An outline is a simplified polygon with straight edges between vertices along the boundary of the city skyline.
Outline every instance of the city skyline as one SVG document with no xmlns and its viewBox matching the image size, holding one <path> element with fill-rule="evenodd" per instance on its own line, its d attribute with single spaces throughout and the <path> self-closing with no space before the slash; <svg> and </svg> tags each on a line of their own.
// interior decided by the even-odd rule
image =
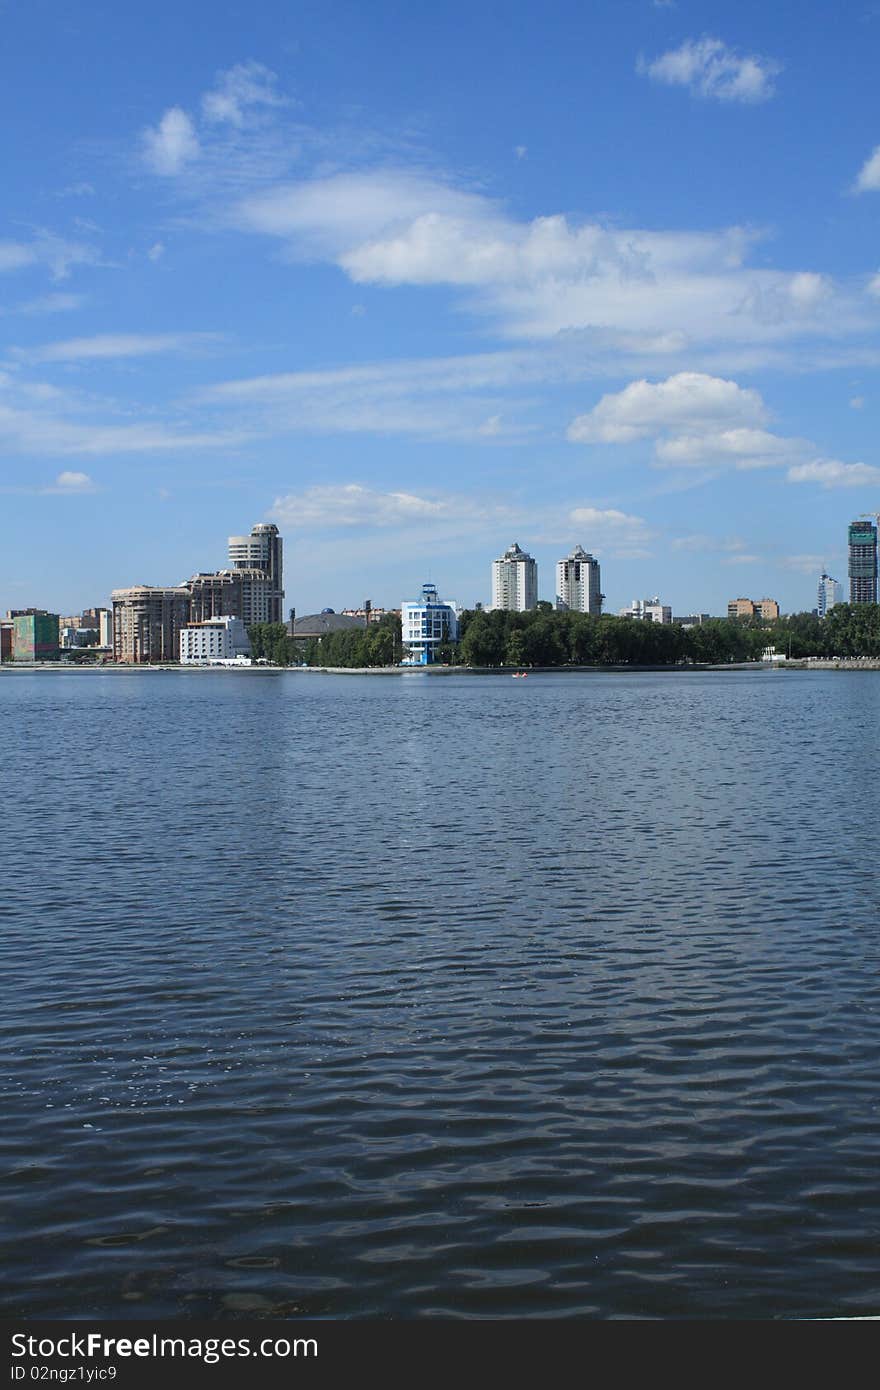
<svg viewBox="0 0 880 1390">
<path fill-rule="evenodd" d="M 825 6 L 799 6 L 797 27 L 761 4 L 625 3 L 511 5 L 504 18 L 454 2 L 432 17 L 385 0 L 364 12 L 338 2 L 296 13 L 273 0 L 224 14 L 193 0 L 186 27 L 167 0 L 145 12 L 59 12 L 40 0 L 5 15 L 10 77 L 0 98 L 19 137 L 7 167 L 7 214 L 0 226 L 0 501 L 6 522 L 0 568 L 0 610 L 30 604 L 64 612 L 106 601 L 120 584 L 174 585 L 228 562 L 216 538 L 235 533 L 244 514 L 285 534 L 286 605 L 305 612 L 372 599 L 388 607 L 426 578 L 467 605 L 489 599 L 485 559 L 518 535 L 538 564 L 539 598 L 554 602 L 554 565 L 578 543 L 601 563 L 606 612 L 659 589 L 676 612 L 723 611 L 732 594 L 772 594 L 788 612 L 814 608 L 818 575 L 847 573 L 846 527 L 880 497 L 877 461 L 880 142 L 874 95 L 880 12 L 842 12 L 829 39 Z"/>
</svg>

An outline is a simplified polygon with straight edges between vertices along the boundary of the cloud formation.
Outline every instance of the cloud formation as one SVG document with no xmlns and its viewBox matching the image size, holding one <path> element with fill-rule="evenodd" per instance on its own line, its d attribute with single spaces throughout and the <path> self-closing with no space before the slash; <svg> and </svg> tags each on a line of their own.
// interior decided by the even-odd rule
<svg viewBox="0 0 880 1390">
<path fill-rule="evenodd" d="M 277 75 L 268 68 L 254 60 L 236 65 L 217 75 L 216 86 L 202 97 L 201 107 L 204 119 L 209 123 L 220 124 L 227 123 L 239 129 L 244 127 L 249 116 L 254 108 L 279 108 L 289 103 L 277 90 Z"/>
<path fill-rule="evenodd" d="M 788 481 L 796 483 L 811 482 L 818 483 L 827 488 L 842 487 L 867 487 L 876 488 L 880 481 L 880 467 L 861 463 L 847 464 L 837 460 L 815 459 L 815 460 L 795 465 L 789 468 L 787 475 Z"/>
<path fill-rule="evenodd" d="M 157 127 L 149 127 L 144 131 L 142 139 L 144 160 L 156 174 L 171 177 L 176 175 L 200 156 L 200 147 L 194 124 L 190 116 L 181 108 L 176 106 L 166 110 Z"/>
<path fill-rule="evenodd" d="M 404 526 L 410 523 L 453 516 L 451 501 L 427 498 L 400 491 L 383 492 L 356 484 L 315 486 L 298 493 L 291 493 L 275 498 L 270 516 L 288 529 Z"/>
<path fill-rule="evenodd" d="M 863 165 L 856 179 L 854 187 L 856 192 L 863 192 L 880 191 L 880 145 L 878 145 Z"/>
<path fill-rule="evenodd" d="M 639 57 L 636 70 L 654 80 L 669 85 L 684 86 L 700 98 L 754 105 L 768 100 L 774 93 L 774 79 L 782 70 L 781 65 L 772 59 L 755 55 L 741 55 L 717 38 L 707 36 L 697 40 L 689 39 L 676 48 L 649 62 Z"/>
<path fill-rule="evenodd" d="M 84 243 L 71 241 L 46 230 L 40 230 L 30 242 L 0 241 L 0 273 L 16 271 L 38 266 L 45 266 L 56 281 L 64 280 L 75 266 L 96 264 L 100 257 L 94 247 Z"/>
<path fill-rule="evenodd" d="M 643 379 L 632 383 L 619 392 L 605 395 L 591 411 L 576 418 L 568 428 L 568 439 L 577 443 L 628 443 L 666 430 L 696 432 L 700 427 L 744 425 L 762 423 L 768 414 L 758 392 L 740 387 L 736 382 L 692 372 L 682 372 L 656 384 Z"/>
<path fill-rule="evenodd" d="M 16 355 L 33 362 L 80 362 L 94 360 L 115 360 L 145 356 L 189 352 L 201 349 L 219 340 L 220 334 L 194 332 L 170 334 L 104 334 L 52 343 L 31 349 L 15 349 Z"/>
<path fill-rule="evenodd" d="M 669 356 L 708 343 L 768 342 L 820 332 L 837 334 L 868 326 L 874 320 L 862 294 L 842 289 L 814 270 L 778 271 L 748 265 L 749 252 L 760 238 L 755 231 L 734 226 L 714 232 L 664 231 L 576 222 L 558 214 L 517 222 L 494 200 L 424 173 L 388 168 L 284 183 L 238 201 L 228 215 L 235 227 L 279 239 L 290 260 L 322 260 L 336 264 L 355 283 L 386 287 L 446 285 L 464 292 L 468 308 L 510 338 L 543 340 L 581 332 L 611 353 L 631 350 Z"/>
</svg>

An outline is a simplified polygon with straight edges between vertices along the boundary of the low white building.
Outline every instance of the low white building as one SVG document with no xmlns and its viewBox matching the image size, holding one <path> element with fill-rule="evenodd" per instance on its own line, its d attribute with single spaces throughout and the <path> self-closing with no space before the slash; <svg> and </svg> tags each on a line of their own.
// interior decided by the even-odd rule
<svg viewBox="0 0 880 1390">
<path fill-rule="evenodd" d="M 629 607 L 619 611 L 619 616 L 665 624 L 672 624 L 672 610 L 671 605 L 662 605 L 658 596 L 652 598 L 634 599 Z"/>
<path fill-rule="evenodd" d="M 242 664 L 249 663 L 251 652 L 250 640 L 244 622 L 238 617 L 222 616 L 183 626 L 180 633 L 180 661 L 184 664 Z"/>
<path fill-rule="evenodd" d="M 459 628 L 458 605 L 450 601 L 438 600 L 436 586 L 427 582 L 423 587 L 420 601 L 401 603 L 402 642 L 407 651 L 400 665 L 427 665 L 436 661 L 438 648 L 445 642 L 457 640 Z"/>
</svg>

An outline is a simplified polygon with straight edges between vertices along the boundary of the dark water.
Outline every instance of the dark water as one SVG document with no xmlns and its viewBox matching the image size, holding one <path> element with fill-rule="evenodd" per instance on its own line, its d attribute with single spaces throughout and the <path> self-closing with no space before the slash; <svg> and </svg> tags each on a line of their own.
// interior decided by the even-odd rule
<svg viewBox="0 0 880 1390">
<path fill-rule="evenodd" d="M 46 1316 L 770 1316 L 880 1312 L 880 1134 L 877 829 L 879 676 L 867 673 L 428 677 L 70 672 L 0 677 L 0 765 L 3 771 L 3 1164 L 7 1217 L 0 1310 Z"/>
</svg>

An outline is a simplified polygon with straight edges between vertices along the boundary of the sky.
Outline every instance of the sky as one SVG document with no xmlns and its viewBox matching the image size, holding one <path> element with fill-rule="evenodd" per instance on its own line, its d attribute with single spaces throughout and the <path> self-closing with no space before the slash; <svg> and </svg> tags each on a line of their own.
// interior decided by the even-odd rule
<svg viewBox="0 0 880 1390">
<path fill-rule="evenodd" d="M 6 147 L 0 216 L 0 611 L 34 605 L 69 614 L 133 583 L 172 584 L 227 563 L 226 537 L 275 520 L 284 536 L 286 605 L 303 614 L 327 607 L 398 605 L 428 580 L 465 607 L 490 600 L 491 561 L 515 540 L 538 560 L 539 597 L 554 600 L 555 562 L 578 543 L 600 559 L 607 612 L 654 594 L 678 612 L 725 612 L 728 598 L 773 596 L 787 612 L 813 609 L 823 568 L 846 584 L 846 524 L 880 507 L 880 244 L 879 2 L 696 0 L 467 1 L 151 0 L 150 6 L 98 0 L 0 0 L 0 114 Z"/>
</svg>

